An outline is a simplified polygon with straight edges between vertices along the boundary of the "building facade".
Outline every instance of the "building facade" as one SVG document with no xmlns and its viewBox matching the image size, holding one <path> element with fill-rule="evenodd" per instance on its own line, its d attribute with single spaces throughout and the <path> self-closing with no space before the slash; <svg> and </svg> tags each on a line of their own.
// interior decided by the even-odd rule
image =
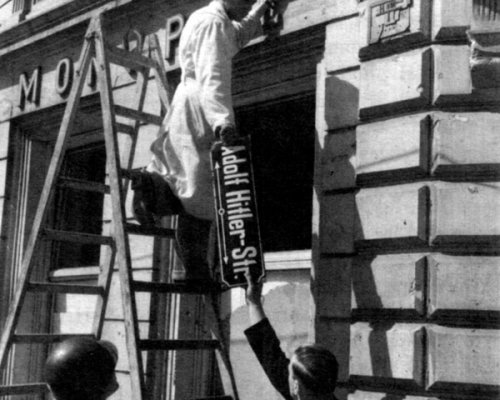
<svg viewBox="0 0 500 400">
<path fill-rule="evenodd" d="M 264 289 L 265 308 L 289 355 L 298 344 L 313 340 L 330 348 L 340 360 L 338 399 L 431 398 L 498 399 L 500 383 L 500 186 L 499 182 L 500 66 L 500 0 L 292 0 L 285 1 L 283 13 L 267 21 L 266 34 L 251 42 L 234 60 L 233 96 L 239 129 L 251 135 L 267 277 Z M 113 45 L 148 54 L 147 35 L 158 35 L 171 87 L 179 80 L 177 45 L 186 18 L 209 0 L 15 0 L 0 8 L 0 208 L 1 212 L 0 321 L 5 319 L 68 92 L 71 87 L 88 22 L 95 13 L 104 12 L 107 41 Z M 91 71 L 62 171 L 73 178 L 106 181 L 106 164 L 97 86 Z M 212 359 L 198 354 L 147 356 L 147 379 L 156 399 L 184 399 L 216 390 Z M 269 384 L 242 334 L 248 323 L 243 289 L 232 289 L 221 296 L 231 344 L 231 352 L 242 399 L 281 398 Z M 158 335 L 200 337 L 208 334 L 201 299 L 181 297 L 164 299 L 143 295 L 138 297 L 141 333 L 149 338 Z M 76 294 L 47 298 L 39 294 L 27 299 L 21 328 L 35 331 L 85 332 L 91 328 L 93 304 Z M 56 192 L 48 219 L 54 228 L 101 234 L 112 222 L 107 195 L 84 195 L 61 189 Z M 103 256 L 99 247 L 58 244 L 46 244 L 38 255 L 40 275 L 48 273 L 53 281 L 95 282 Z M 169 244 L 159 240 L 130 237 L 135 277 L 160 281 L 169 277 L 172 254 Z M 121 348 L 117 369 L 121 388 L 112 398 L 129 399 L 128 367 L 118 279 L 108 308 L 104 335 Z M 43 348 L 18 346 L 10 359 L 5 381 L 23 382 L 39 375 L 45 355 Z M 133 93 L 134 71 L 112 68 L 115 103 L 127 106 Z M 155 125 L 142 125 L 133 167 L 140 168 L 150 161 L 149 145 L 158 133 Z M 162 113 L 157 93 L 151 84 L 146 97 L 146 112 Z"/>
</svg>

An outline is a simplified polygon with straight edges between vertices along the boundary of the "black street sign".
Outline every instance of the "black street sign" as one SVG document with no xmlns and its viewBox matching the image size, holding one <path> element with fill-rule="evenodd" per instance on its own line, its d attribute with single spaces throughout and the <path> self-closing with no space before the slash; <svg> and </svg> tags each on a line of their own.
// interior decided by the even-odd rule
<svg viewBox="0 0 500 400">
<path fill-rule="evenodd" d="M 240 144 L 228 147 L 219 142 L 214 145 L 211 155 L 212 159 L 212 171 L 214 179 L 214 191 L 219 253 L 222 281 L 229 287 L 241 286 L 246 285 L 245 272 L 250 270 L 253 280 L 260 280 L 265 276 L 265 269 L 261 244 L 252 166 L 249 139 L 244 139 Z"/>
</svg>

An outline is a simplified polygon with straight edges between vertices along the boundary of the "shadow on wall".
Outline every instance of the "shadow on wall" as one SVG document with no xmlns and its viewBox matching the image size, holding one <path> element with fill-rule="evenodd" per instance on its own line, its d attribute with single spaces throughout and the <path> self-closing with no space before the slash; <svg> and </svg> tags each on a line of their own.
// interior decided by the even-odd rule
<svg viewBox="0 0 500 400">
<path fill-rule="evenodd" d="M 387 334 L 394 324 L 367 320 L 369 331 L 368 337 L 356 335 L 352 328 L 352 303 L 355 298 L 357 308 L 382 309 L 383 305 L 377 289 L 371 266 L 376 254 L 360 256 L 356 255 L 355 241 L 364 239 L 363 229 L 356 203 L 356 171 L 352 161 L 356 154 L 356 126 L 358 122 L 359 98 L 359 88 L 352 83 L 342 78 L 344 74 L 327 76 L 325 83 L 324 108 L 318 107 L 318 122 L 324 121 L 327 132 L 324 143 L 320 143 L 319 135 L 316 135 L 316 159 L 320 161 L 321 168 L 317 169 L 315 180 L 315 190 L 319 203 L 319 227 L 320 237 L 313 235 L 313 253 L 319 255 L 313 260 L 315 273 L 311 283 L 313 297 L 316 307 L 315 324 L 316 342 L 326 346 L 335 353 L 340 365 L 339 383 L 355 382 L 357 378 L 350 375 L 350 364 L 357 361 L 352 359 L 354 347 L 368 348 L 372 374 L 377 377 L 392 377 L 393 373 L 391 365 Z M 346 399 L 349 390 L 337 390 L 337 398 Z"/>
</svg>

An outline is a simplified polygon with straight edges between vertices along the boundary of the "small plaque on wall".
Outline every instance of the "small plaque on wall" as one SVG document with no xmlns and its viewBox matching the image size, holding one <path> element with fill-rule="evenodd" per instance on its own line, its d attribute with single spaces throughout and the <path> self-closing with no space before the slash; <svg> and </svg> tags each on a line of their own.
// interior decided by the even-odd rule
<svg viewBox="0 0 500 400">
<path fill-rule="evenodd" d="M 410 29 L 410 9 L 412 5 L 412 0 L 384 0 L 371 5 L 369 10 L 370 12 L 369 44 L 377 43 L 384 39 L 399 35 L 409 31 Z"/>
</svg>

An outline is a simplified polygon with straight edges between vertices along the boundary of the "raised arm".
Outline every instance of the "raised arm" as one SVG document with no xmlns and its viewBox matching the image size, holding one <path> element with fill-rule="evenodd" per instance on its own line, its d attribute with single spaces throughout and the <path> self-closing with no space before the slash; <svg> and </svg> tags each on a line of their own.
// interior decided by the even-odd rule
<svg viewBox="0 0 500 400">
<path fill-rule="evenodd" d="M 235 44 L 230 41 L 227 32 L 227 27 L 220 21 L 215 19 L 201 25 L 197 33 L 197 39 L 194 60 L 196 79 L 200 86 L 200 98 L 201 104 L 208 122 L 214 132 L 221 127 L 227 125 L 234 125 L 234 115 L 232 102 L 231 85 L 231 60 L 234 50 Z"/>
<path fill-rule="evenodd" d="M 275 1 L 267 0 L 257 0 L 252 9 L 247 16 L 238 22 L 232 21 L 236 29 L 238 38 L 238 44 L 241 50 L 249 41 L 263 33 L 262 28 L 261 19 L 269 8 L 274 6 Z"/>
<path fill-rule="evenodd" d="M 262 283 L 257 283 L 253 282 L 249 273 L 246 276 L 248 285 L 246 295 L 250 322 L 251 326 L 244 331 L 251 347 L 269 379 L 271 383 L 275 388 L 286 400 L 292 400 L 288 383 L 288 369 L 289 361 L 281 349 L 279 340 L 275 332 L 266 316 L 263 308 L 261 299 Z"/>
<path fill-rule="evenodd" d="M 249 272 L 247 270 L 246 277 L 248 286 L 246 292 L 246 297 L 249 314 L 249 320 L 251 325 L 254 325 L 266 318 L 261 299 L 262 297 L 262 290 L 263 282 L 253 282 Z"/>
</svg>

